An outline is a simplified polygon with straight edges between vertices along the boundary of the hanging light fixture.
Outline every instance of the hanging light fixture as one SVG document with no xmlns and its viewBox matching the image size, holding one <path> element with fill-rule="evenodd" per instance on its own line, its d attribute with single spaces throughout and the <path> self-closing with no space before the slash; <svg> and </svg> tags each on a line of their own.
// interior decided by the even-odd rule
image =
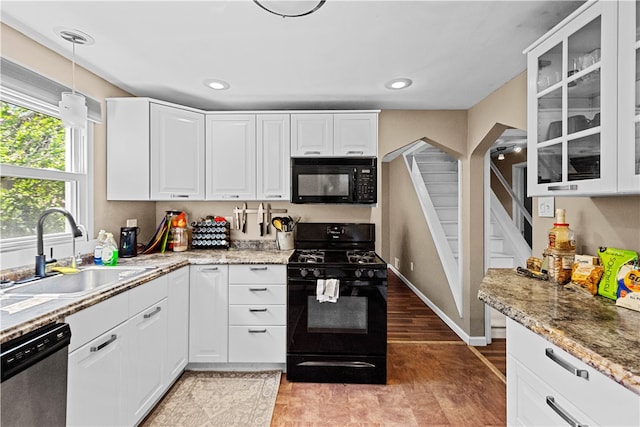
<svg viewBox="0 0 640 427">
<path fill-rule="evenodd" d="M 289 17 L 300 17 L 308 15 L 316 11 L 324 4 L 326 0 L 290 0 L 286 1 L 266 0 L 253 0 L 253 2 L 266 11 L 284 18 Z"/>
<path fill-rule="evenodd" d="M 75 92 L 75 45 L 93 44 L 93 39 L 89 36 L 75 30 L 61 29 L 57 31 L 61 37 L 67 41 L 71 42 L 73 46 L 72 57 L 72 92 L 62 92 L 59 104 L 59 111 L 60 117 L 66 127 L 82 129 L 86 128 L 87 116 L 87 111 L 86 100 L 84 96 Z"/>
</svg>

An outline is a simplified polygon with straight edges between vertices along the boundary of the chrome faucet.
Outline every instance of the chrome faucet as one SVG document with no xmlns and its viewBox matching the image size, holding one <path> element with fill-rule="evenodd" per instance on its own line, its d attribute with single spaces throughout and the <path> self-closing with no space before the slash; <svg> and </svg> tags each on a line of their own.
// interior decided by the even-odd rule
<svg viewBox="0 0 640 427">
<path fill-rule="evenodd" d="M 46 277 L 46 257 L 44 253 L 43 232 L 43 224 L 45 219 L 48 215 L 56 212 L 64 215 L 67 219 L 72 229 L 73 238 L 75 243 L 75 238 L 83 235 L 82 231 L 78 228 L 72 215 L 67 210 L 60 208 L 47 208 L 40 216 L 37 223 L 37 254 L 35 260 L 35 276 L 40 277 Z M 75 254 L 73 254 L 74 258 Z"/>
</svg>

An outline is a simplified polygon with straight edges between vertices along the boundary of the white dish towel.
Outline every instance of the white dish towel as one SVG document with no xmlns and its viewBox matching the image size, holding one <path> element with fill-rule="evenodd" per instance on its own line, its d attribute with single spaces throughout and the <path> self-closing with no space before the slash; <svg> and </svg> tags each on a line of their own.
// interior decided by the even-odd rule
<svg viewBox="0 0 640 427">
<path fill-rule="evenodd" d="M 339 279 L 317 279 L 316 299 L 320 302 L 326 302 L 337 303 L 339 296 Z"/>
</svg>

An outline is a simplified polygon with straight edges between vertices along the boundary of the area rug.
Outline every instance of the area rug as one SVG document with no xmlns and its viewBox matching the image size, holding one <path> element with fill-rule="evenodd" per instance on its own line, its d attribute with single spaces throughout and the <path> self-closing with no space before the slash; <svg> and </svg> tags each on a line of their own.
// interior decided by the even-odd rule
<svg viewBox="0 0 640 427">
<path fill-rule="evenodd" d="M 169 392 L 145 420 L 142 426 L 252 426 L 261 427 L 270 425 L 281 377 L 281 371 L 241 372 L 199 371 L 186 371 Z"/>
</svg>

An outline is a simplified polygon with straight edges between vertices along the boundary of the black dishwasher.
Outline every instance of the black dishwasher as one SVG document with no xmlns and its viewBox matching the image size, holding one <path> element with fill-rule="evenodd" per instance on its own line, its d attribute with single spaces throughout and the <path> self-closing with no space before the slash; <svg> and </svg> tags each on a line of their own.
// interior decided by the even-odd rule
<svg viewBox="0 0 640 427">
<path fill-rule="evenodd" d="M 16 426 L 65 426 L 66 420 L 67 373 L 68 350 L 71 334 L 69 324 L 52 323 L 2 344 L 0 348 L 0 364 L 1 380 L 0 390 L 1 400 L 0 423 L 3 427 Z"/>
</svg>

